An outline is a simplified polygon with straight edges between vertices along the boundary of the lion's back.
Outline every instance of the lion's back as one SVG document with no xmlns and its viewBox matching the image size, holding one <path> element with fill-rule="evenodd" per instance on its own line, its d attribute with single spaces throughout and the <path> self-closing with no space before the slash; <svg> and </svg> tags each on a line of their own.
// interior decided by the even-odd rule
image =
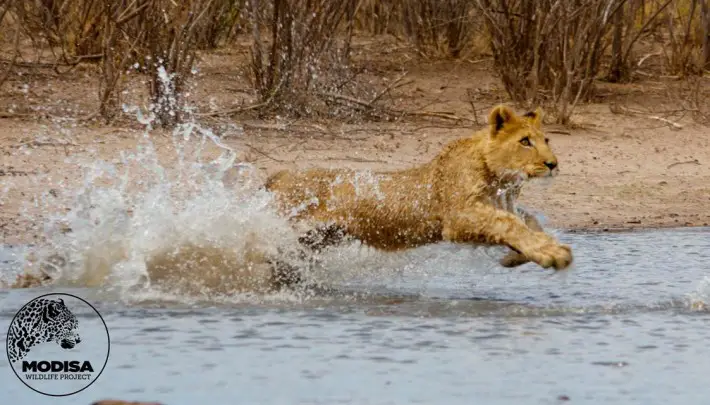
<svg viewBox="0 0 710 405">
<path fill-rule="evenodd" d="M 292 171 L 283 170 L 270 175 L 265 183 L 266 190 L 274 192 L 279 209 L 283 214 L 289 217 L 299 217 L 312 214 L 319 209 L 325 208 L 326 199 L 338 174 L 337 170 L 316 168 Z"/>
<path fill-rule="evenodd" d="M 274 174 L 267 180 L 266 188 L 275 193 L 282 213 L 291 218 L 315 220 L 317 222 L 336 222 L 346 227 L 349 234 L 374 246 L 386 249 L 396 249 L 416 245 L 437 239 L 440 231 L 432 205 L 434 200 L 433 193 L 428 180 L 421 179 L 422 173 L 412 172 L 404 175 L 345 169 L 325 169 L 315 168 L 299 171 L 282 171 Z"/>
</svg>

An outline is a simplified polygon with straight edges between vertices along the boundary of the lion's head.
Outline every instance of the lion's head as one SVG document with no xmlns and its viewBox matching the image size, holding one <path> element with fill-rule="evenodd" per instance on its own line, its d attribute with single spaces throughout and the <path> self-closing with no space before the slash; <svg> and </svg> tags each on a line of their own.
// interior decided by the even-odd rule
<svg viewBox="0 0 710 405">
<path fill-rule="evenodd" d="M 485 150 L 485 160 L 487 165 L 500 179 L 508 176 L 528 178 L 543 177 L 550 177 L 557 174 L 558 160 L 550 148 L 548 139 L 541 129 L 542 112 L 539 108 L 534 112 L 529 112 L 523 115 L 516 115 L 509 107 L 501 105 L 492 109 L 489 115 L 489 126 L 490 130 Z"/>
</svg>

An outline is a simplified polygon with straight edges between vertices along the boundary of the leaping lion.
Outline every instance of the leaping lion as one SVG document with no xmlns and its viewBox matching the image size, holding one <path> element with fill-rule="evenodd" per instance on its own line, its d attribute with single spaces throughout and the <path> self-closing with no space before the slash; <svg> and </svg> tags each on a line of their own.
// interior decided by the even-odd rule
<svg viewBox="0 0 710 405">
<path fill-rule="evenodd" d="M 406 170 L 381 172 L 313 168 L 301 171 L 279 171 L 266 180 L 264 187 L 273 192 L 278 209 L 293 221 L 306 223 L 311 228 L 299 240 L 304 252 L 317 252 L 328 246 L 340 243 L 347 238 L 354 238 L 369 246 L 386 251 L 396 251 L 444 241 L 481 245 L 504 245 L 513 250 L 500 261 L 503 266 L 512 267 L 532 261 L 545 268 L 566 269 L 573 261 L 571 249 L 546 233 L 532 215 L 514 205 L 525 179 L 556 176 L 558 169 L 558 162 L 541 127 L 541 110 L 518 116 L 510 108 L 501 105 L 493 108 L 489 115 L 489 126 L 470 137 L 453 141 L 430 162 Z M 33 287 L 50 284 L 54 278 L 44 262 L 63 268 L 66 261 L 62 256 L 52 255 L 40 264 L 39 275 L 27 272 L 19 276 L 11 288 Z M 275 289 L 301 282 L 300 271 L 277 259 L 266 259 L 272 264 L 269 285 Z"/>
<path fill-rule="evenodd" d="M 266 182 L 266 188 L 275 194 L 278 209 L 294 221 L 310 223 L 312 227 L 300 240 L 303 245 L 315 251 L 340 242 L 346 237 L 354 238 L 369 246 L 386 251 L 408 249 L 443 241 L 481 245 L 504 245 L 513 250 L 500 261 L 503 266 L 512 267 L 532 261 L 544 268 L 566 269 L 573 261 L 571 248 L 545 232 L 535 218 L 514 205 L 523 184 L 527 179 L 554 176 L 558 173 L 558 162 L 541 127 L 541 109 L 518 116 L 508 106 L 498 105 L 491 110 L 487 127 L 466 138 L 453 141 L 429 163 L 403 170 L 387 172 L 365 172 L 347 169 L 312 168 L 299 171 L 284 170 L 271 175 Z"/>
</svg>

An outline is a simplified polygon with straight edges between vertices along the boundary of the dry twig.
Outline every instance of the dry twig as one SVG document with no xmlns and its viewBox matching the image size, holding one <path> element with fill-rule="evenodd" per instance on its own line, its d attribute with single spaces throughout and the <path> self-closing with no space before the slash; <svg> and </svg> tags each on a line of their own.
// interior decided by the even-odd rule
<svg viewBox="0 0 710 405">
<path fill-rule="evenodd" d="M 657 116 L 649 116 L 649 118 L 663 122 L 676 129 L 681 129 L 684 127 L 683 126 L 675 122 L 669 120 L 665 118 Z"/>
</svg>

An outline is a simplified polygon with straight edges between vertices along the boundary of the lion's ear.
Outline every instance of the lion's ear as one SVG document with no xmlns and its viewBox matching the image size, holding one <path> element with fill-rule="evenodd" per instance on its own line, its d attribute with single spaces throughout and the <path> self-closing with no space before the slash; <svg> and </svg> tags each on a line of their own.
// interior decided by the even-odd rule
<svg viewBox="0 0 710 405">
<path fill-rule="evenodd" d="M 535 111 L 529 112 L 528 112 L 523 116 L 531 120 L 533 124 L 534 125 L 539 128 L 541 125 L 543 114 L 543 110 L 539 107 L 537 107 Z"/>
<path fill-rule="evenodd" d="M 488 121 L 491 131 L 491 135 L 495 135 L 497 133 L 505 127 L 510 124 L 516 120 L 516 116 L 512 109 L 507 106 L 503 105 L 498 105 L 491 110 Z"/>
</svg>

